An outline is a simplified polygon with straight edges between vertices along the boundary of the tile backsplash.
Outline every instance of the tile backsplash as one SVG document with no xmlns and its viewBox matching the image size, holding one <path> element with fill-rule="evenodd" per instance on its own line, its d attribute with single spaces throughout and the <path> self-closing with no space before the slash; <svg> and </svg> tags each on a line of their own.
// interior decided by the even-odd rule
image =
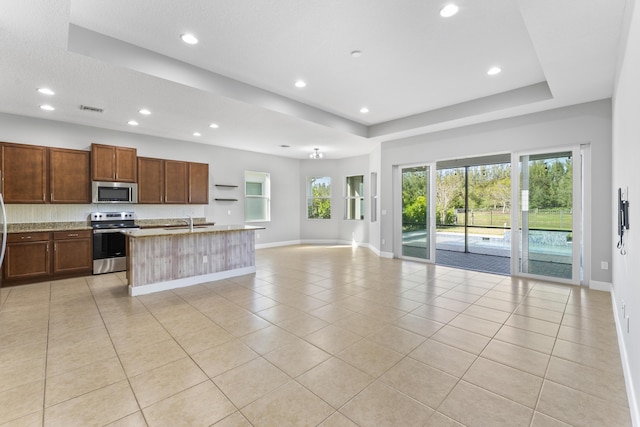
<svg viewBox="0 0 640 427">
<path fill-rule="evenodd" d="M 189 215 L 193 217 L 205 217 L 205 205 L 152 205 L 130 204 L 6 204 L 7 224 L 28 223 L 88 221 L 90 213 L 98 211 L 114 212 L 121 211 L 134 211 L 136 219 L 180 218 Z"/>
</svg>

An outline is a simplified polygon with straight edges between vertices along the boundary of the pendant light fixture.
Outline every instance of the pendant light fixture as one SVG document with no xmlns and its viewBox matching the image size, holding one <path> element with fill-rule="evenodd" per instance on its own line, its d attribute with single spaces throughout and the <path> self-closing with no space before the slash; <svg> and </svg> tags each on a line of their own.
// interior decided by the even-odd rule
<svg viewBox="0 0 640 427">
<path fill-rule="evenodd" d="M 313 152 L 308 156 L 312 159 L 321 159 L 323 156 L 323 154 L 319 152 L 319 148 L 314 148 L 314 152 Z"/>
</svg>

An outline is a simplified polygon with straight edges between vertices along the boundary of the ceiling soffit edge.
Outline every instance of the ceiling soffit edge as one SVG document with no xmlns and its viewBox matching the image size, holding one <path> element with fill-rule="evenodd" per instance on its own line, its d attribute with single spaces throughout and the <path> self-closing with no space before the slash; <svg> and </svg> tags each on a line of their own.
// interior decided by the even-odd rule
<svg viewBox="0 0 640 427">
<path fill-rule="evenodd" d="M 473 117 L 492 112 L 553 99 L 549 86 L 546 81 L 520 88 L 385 122 L 368 126 L 353 121 L 326 111 L 189 64 L 73 24 L 69 24 L 69 33 L 68 46 L 69 51 L 211 93 L 326 126 L 333 129 L 361 137 L 390 139 L 404 132 L 462 119 Z"/>
</svg>

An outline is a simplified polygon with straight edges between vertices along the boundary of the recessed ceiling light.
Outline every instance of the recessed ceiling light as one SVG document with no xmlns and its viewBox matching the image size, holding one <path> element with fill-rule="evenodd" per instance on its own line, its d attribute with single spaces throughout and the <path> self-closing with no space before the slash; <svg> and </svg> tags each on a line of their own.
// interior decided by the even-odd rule
<svg viewBox="0 0 640 427">
<path fill-rule="evenodd" d="M 367 107 L 363 107 L 360 109 L 360 113 L 364 114 L 369 113 L 369 109 Z"/>
<path fill-rule="evenodd" d="M 52 90 L 48 88 L 38 88 L 37 91 L 42 94 L 49 95 L 55 95 L 55 92 Z"/>
<path fill-rule="evenodd" d="M 210 128 L 215 129 L 219 128 L 219 125 L 215 123 L 211 123 L 209 126 Z"/>
<path fill-rule="evenodd" d="M 295 87 L 299 88 L 303 88 L 306 87 L 306 82 L 302 80 L 297 80 L 295 83 Z"/>
<path fill-rule="evenodd" d="M 47 104 L 43 105 L 40 105 L 40 107 L 42 110 L 49 111 L 53 111 L 56 109 L 52 106 Z"/>
<path fill-rule="evenodd" d="M 488 75 L 496 75 L 500 73 L 502 71 L 500 67 L 494 66 L 495 67 L 491 67 L 487 72 Z"/>
<path fill-rule="evenodd" d="M 350 55 L 354 58 L 358 58 L 362 56 L 362 51 L 358 50 L 355 50 L 350 53 Z"/>
<path fill-rule="evenodd" d="M 144 108 L 144 109 L 139 110 L 139 113 L 143 115 L 150 115 L 151 113 L 148 109 Z"/>
<path fill-rule="evenodd" d="M 140 124 L 137 121 L 131 120 L 127 122 L 129 123 L 128 124 L 132 126 L 136 126 Z"/>
<path fill-rule="evenodd" d="M 445 18 L 451 17 L 458 13 L 459 9 L 458 5 L 452 4 L 448 4 L 448 5 L 442 8 L 440 12 L 440 15 Z"/>
<path fill-rule="evenodd" d="M 188 44 L 193 45 L 194 45 L 198 43 L 198 39 L 192 34 L 187 33 L 183 34 L 181 36 L 182 41 Z"/>
<path fill-rule="evenodd" d="M 201 133 L 199 132 L 193 132 L 193 136 L 199 137 L 200 135 L 201 137 Z"/>
</svg>

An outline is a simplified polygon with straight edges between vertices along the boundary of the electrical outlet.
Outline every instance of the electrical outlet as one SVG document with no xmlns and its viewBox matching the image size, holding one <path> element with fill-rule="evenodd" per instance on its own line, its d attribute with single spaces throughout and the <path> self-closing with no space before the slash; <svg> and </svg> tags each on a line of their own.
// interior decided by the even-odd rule
<svg viewBox="0 0 640 427">
<path fill-rule="evenodd" d="M 382 241 L 382 245 L 385 245 L 386 242 L 385 239 L 382 239 L 381 243 Z"/>
<path fill-rule="evenodd" d="M 229 209 L 227 213 L 229 215 L 231 215 L 231 210 Z"/>
<path fill-rule="evenodd" d="M 256 238 L 259 239 L 260 238 L 260 234 L 258 233 L 256 233 Z"/>
<path fill-rule="evenodd" d="M 601 261 L 601 269 L 604 270 L 608 270 L 609 266 L 608 267 L 608 262 L 606 261 Z"/>
<path fill-rule="evenodd" d="M 203 263 L 208 263 L 208 257 L 207 255 L 203 255 Z"/>
</svg>

